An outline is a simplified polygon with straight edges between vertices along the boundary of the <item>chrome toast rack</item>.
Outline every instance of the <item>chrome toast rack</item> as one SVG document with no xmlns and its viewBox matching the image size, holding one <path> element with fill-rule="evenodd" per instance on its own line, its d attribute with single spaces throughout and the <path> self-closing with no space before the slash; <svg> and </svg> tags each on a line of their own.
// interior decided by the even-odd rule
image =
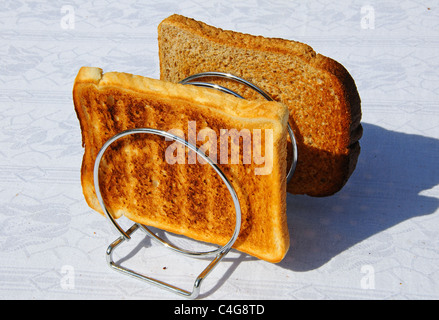
<svg viewBox="0 0 439 320">
<path fill-rule="evenodd" d="M 108 246 L 106 253 L 107 263 L 114 270 L 144 281 L 175 293 L 179 295 L 193 300 L 199 296 L 201 284 L 206 277 L 228 253 L 231 249 L 239 235 L 241 224 L 241 209 L 238 197 L 233 187 L 228 179 L 218 166 L 213 161 L 194 145 L 183 139 L 171 133 L 156 129 L 150 128 L 137 128 L 120 132 L 109 139 L 100 150 L 95 161 L 93 174 L 95 191 L 100 205 L 107 218 L 120 235 L 117 239 Z M 102 158 L 105 152 L 113 143 L 121 138 L 133 134 L 145 134 L 161 136 L 169 141 L 175 141 L 198 154 L 205 162 L 209 164 L 220 177 L 226 186 L 232 198 L 236 215 L 234 231 L 232 236 L 224 246 L 220 246 L 213 250 L 201 251 L 196 251 L 180 248 L 161 238 L 148 227 L 139 223 L 135 223 L 125 231 L 108 210 L 105 203 L 100 190 L 99 177 L 99 171 Z M 213 258 L 210 262 L 196 278 L 193 285 L 192 291 L 183 289 L 157 279 L 152 278 L 116 263 L 113 258 L 113 254 L 116 248 L 120 246 L 123 242 L 130 240 L 133 233 L 139 229 L 146 233 L 153 241 L 173 251 L 188 257 L 197 258 Z M 241 78 L 228 73 L 216 72 L 207 72 L 190 76 L 179 83 L 213 88 L 223 92 L 231 94 L 239 98 L 244 98 L 230 89 L 212 83 L 195 81 L 200 78 L 211 77 L 227 78 L 245 85 L 251 88 L 260 94 L 268 101 L 274 101 L 271 97 L 261 89 L 253 84 Z M 293 158 L 287 174 L 287 183 L 289 182 L 294 173 L 297 161 L 297 147 L 295 138 L 292 129 L 288 123 L 288 132 L 293 148 Z"/>
</svg>

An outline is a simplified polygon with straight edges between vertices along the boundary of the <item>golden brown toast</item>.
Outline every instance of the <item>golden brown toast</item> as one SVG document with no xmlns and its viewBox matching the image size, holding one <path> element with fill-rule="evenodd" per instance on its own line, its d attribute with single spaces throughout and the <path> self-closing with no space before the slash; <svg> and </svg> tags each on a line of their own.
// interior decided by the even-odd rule
<svg viewBox="0 0 439 320">
<path fill-rule="evenodd" d="M 222 153 L 218 155 L 217 163 L 235 189 L 242 211 L 242 222 L 240 234 L 234 246 L 238 250 L 271 262 L 279 262 L 289 249 L 289 236 L 286 214 L 286 162 L 288 109 L 282 103 L 262 101 L 248 101 L 211 89 L 172 83 L 124 73 L 111 72 L 103 74 L 102 69 L 83 67 L 79 72 L 74 83 L 73 94 L 75 108 L 81 127 L 83 145 L 85 148 L 81 173 L 81 181 L 85 198 L 90 207 L 103 214 L 95 193 L 93 178 L 94 162 L 99 151 L 106 141 L 117 133 L 134 128 L 153 128 L 180 134 L 187 140 L 195 122 L 198 135 L 204 129 L 215 133 L 218 139 L 197 137 L 197 148 L 209 143 L 220 151 L 221 145 L 222 129 L 250 132 L 253 141 L 261 140 L 259 145 L 255 144 L 252 153 L 257 149 L 265 159 L 263 163 L 252 158 L 250 163 L 245 161 L 244 137 L 234 136 L 243 145 L 239 153 L 234 153 L 231 143 L 225 154 L 226 161 L 220 161 Z M 171 163 L 167 157 L 178 151 L 167 153 L 176 143 L 154 135 L 142 135 L 136 134 L 117 141 L 108 149 L 102 158 L 99 176 L 101 193 L 110 213 L 116 218 L 123 215 L 136 222 L 184 235 L 197 240 L 223 245 L 231 238 L 235 227 L 235 209 L 229 192 L 221 179 L 208 164 L 197 163 L 189 164 L 189 151 L 185 148 L 183 162 Z M 237 161 L 232 162 L 232 153 L 239 155 Z M 272 144 L 266 142 L 272 137 Z"/>
<path fill-rule="evenodd" d="M 336 61 L 316 53 L 308 45 L 293 41 L 275 38 L 267 38 L 223 30 L 180 15 L 172 15 L 161 22 L 158 28 L 158 32 L 161 80 L 178 82 L 191 75 L 208 71 L 217 71 L 231 73 L 251 82 L 260 87 L 275 99 L 288 106 L 290 114 L 289 121 L 296 137 L 298 148 L 298 160 L 295 173 L 288 185 L 288 192 L 295 194 L 307 194 L 313 196 L 327 196 L 339 191 L 345 184 L 355 168 L 360 151 L 359 140 L 362 134 L 360 99 L 354 81 L 346 69 Z M 249 89 L 228 80 L 208 80 L 227 87 L 250 99 L 263 99 L 258 95 Z"/>
</svg>

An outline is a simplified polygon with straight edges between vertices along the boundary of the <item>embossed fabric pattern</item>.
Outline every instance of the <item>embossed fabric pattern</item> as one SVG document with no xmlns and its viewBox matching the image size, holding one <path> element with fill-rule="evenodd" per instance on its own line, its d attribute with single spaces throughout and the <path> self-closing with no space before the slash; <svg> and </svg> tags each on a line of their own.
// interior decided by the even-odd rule
<svg viewBox="0 0 439 320">
<path fill-rule="evenodd" d="M 301 1 L 144 1 L 11 1 L 7 0 L 0 8 L 0 299 L 168 299 L 174 297 L 171 293 L 116 273 L 106 266 L 105 254 L 106 247 L 119 236 L 104 218 L 89 208 L 82 193 L 80 175 L 82 157 L 81 130 L 72 102 L 72 85 L 81 66 L 101 67 L 106 71 L 120 71 L 158 79 L 160 75 L 157 36 L 157 25 L 165 18 L 176 12 L 220 28 L 258 35 L 295 40 L 308 44 L 316 51 L 341 63 L 354 78 L 361 99 L 363 134 L 357 168 L 344 188 L 332 197 L 318 198 L 287 194 L 287 213 L 292 246 L 282 263 L 271 264 L 233 250 L 211 274 L 202 291 L 202 298 L 214 299 L 439 299 L 439 6 L 433 1 L 373 1 L 352 0 L 340 2 L 325 0 Z M 200 261 L 176 256 L 139 234 L 119 252 L 126 264 L 160 279 L 170 279 L 183 287 L 192 286 L 192 280 L 187 275 L 200 268 Z"/>
</svg>

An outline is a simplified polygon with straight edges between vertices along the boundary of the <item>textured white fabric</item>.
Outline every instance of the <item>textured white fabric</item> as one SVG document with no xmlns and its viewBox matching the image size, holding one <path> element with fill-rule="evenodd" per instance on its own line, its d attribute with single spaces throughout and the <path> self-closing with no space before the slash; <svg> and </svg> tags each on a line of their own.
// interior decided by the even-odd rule
<svg viewBox="0 0 439 320">
<path fill-rule="evenodd" d="M 89 209 L 84 200 L 79 178 L 83 151 L 79 123 L 74 112 L 71 93 L 74 78 L 81 66 L 96 66 L 108 71 L 121 71 L 159 78 L 157 24 L 172 13 L 179 13 L 225 29 L 301 41 L 310 45 L 317 51 L 342 63 L 355 79 L 362 101 L 364 135 L 361 141 L 362 151 L 356 171 L 344 189 L 332 197 L 318 198 L 288 195 L 288 220 L 293 246 L 280 264 L 269 264 L 233 251 L 207 278 L 201 289 L 201 298 L 210 299 L 438 299 L 439 294 L 439 6 L 431 1 L 305 1 L 86 1 L 11 1 L 2 2 L 0 13 L 0 299 L 159 299 L 178 298 L 171 293 L 112 271 L 105 262 L 105 249 L 118 236 L 104 218 Z M 129 254 L 126 263 L 147 274 L 190 289 L 195 278 L 208 262 L 180 257 L 143 239 L 140 233 L 120 251 Z"/>
</svg>

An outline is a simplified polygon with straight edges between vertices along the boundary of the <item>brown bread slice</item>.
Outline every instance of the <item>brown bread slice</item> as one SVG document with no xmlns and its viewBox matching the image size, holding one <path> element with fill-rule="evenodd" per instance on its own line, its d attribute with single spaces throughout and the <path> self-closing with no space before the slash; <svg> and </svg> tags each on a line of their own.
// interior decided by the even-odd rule
<svg viewBox="0 0 439 320">
<path fill-rule="evenodd" d="M 279 262 L 289 249 L 289 236 L 286 214 L 286 156 L 288 109 L 278 102 L 248 101 L 211 89 L 171 83 L 123 73 L 111 72 L 103 74 L 101 69 L 82 67 L 77 75 L 73 90 L 74 105 L 81 127 L 83 145 L 85 148 L 81 173 L 83 192 L 88 205 L 98 212 L 103 213 L 97 200 L 93 182 L 93 167 L 97 154 L 105 142 L 116 133 L 133 128 L 149 127 L 166 131 L 180 129 L 188 140 L 188 121 L 195 121 L 197 130 L 211 128 L 218 137 L 217 147 L 220 151 L 220 129 L 250 130 L 254 139 L 254 129 L 262 129 L 262 155 L 266 156 L 265 163 L 273 162 L 269 174 L 255 175 L 255 170 L 265 166 L 254 162 L 244 164 L 242 145 L 238 164 L 232 164 L 231 157 L 224 165 L 218 156 L 218 164 L 235 189 L 242 209 L 242 220 L 241 231 L 234 247 L 253 256 L 272 262 Z M 181 164 L 171 164 L 165 159 L 166 149 L 175 143 L 157 136 L 140 134 L 127 137 L 114 143 L 107 151 L 102 159 L 100 171 L 100 187 L 105 202 L 110 212 L 116 217 L 123 215 L 136 222 L 184 235 L 197 240 L 224 245 L 232 236 L 235 224 L 235 209 L 229 192 L 220 178 L 208 164 Z M 265 145 L 265 133 L 268 129 L 273 131 L 273 144 Z M 197 141 L 198 148 L 211 139 Z M 229 146 L 226 157 L 230 156 L 232 150 Z"/>
<path fill-rule="evenodd" d="M 308 45 L 293 41 L 275 38 L 268 38 L 219 29 L 198 21 L 179 15 L 172 15 L 161 22 L 158 28 L 158 33 L 161 79 L 173 82 L 177 82 L 191 75 L 208 71 L 218 71 L 231 73 L 241 77 L 255 84 L 271 95 L 275 100 L 284 103 L 289 108 L 290 114 L 289 122 L 295 134 L 298 146 L 298 161 L 296 171 L 286 190 L 294 194 L 307 194 L 313 196 L 329 196 L 340 190 L 348 180 L 355 168 L 360 151 L 359 140 L 362 134 L 360 99 L 354 81 L 346 69 L 336 61 L 316 53 Z M 241 93 L 245 97 L 251 99 L 264 99 L 254 92 L 231 81 L 206 79 Z"/>
</svg>

